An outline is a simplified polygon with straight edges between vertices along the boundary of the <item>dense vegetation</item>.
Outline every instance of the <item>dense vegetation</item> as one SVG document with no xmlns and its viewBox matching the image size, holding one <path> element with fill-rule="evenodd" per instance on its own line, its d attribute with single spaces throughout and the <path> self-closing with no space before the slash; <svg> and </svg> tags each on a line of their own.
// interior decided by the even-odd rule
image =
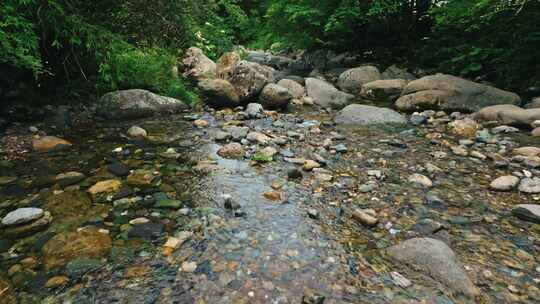
<svg viewBox="0 0 540 304">
<path fill-rule="evenodd" d="M 170 68 L 185 48 L 195 45 L 203 49 L 210 57 L 215 58 L 236 44 L 275 50 L 318 49 L 322 48 L 371 54 L 376 61 L 388 63 L 402 63 L 410 67 L 421 67 L 473 78 L 479 78 L 509 89 L 524 91 L 527 87 L 540 85 L 540 0 L 408 0 L 155 0 L 93 1 L 71 0 L 3 0 L 0 9 L 0 72 L 1 96 L 9 96 L 11 91 L 24 90 L 23 85 L 46 91 L 48 96 L 69 98 L 92 95 L 109 90 L 133 87 L 143 87 L 163 94 L 192 99 L 181 79 L 174 76 Z"/>
</svg>

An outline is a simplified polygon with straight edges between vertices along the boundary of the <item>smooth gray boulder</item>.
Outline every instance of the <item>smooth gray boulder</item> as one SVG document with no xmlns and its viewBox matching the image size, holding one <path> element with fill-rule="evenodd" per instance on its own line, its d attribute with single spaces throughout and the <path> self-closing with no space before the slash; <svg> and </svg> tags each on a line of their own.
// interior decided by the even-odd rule
<svg viewBox="0 0 540 304">
<path fill-rule="evenodd" d="M 381 101 L 394 101 L 402 94 L 403 88 L 407 85 L 407 81 L 402 79 L 388 79 L 384 80 L 378 80 L 367 83 L 363 85 L 360 94 L 362 97 L 370 100 Z"/>
<path fill-rule="evenodd" d="M 322 107 L 327 108 L 342 108 L 353 102 L 354 96 L 350 94 L 340 91 L 328 82 L 319 79 L 313 78 L 305 78 L 307 95 L 313 99 L 314 103 Z"/>
<path fill-rule="evenodd" d="M 420 269 L 433 278 L 448 287 L 455 293 L 461 293 L 470 298 L 477 296 L 479 292 L 463 268 L 454 252 L 443 242 L 439 240 L 430 238 L 413 238 L 403 242 L 399 245 L 393 246 L 387 249 L 387 253 L 390 259 L 401 264 L 405 264 L 416 269 Z"/>
<path fill-rule="evenodd" d="M 407 120 L 404 116 L 393 110 L 388 108 L 384 108 L 366 105 L 353 104 L 344 108 L 338 112 L 334 119 L 337 124 L 344 125 L 359 125 L 382 124 L 391 123 L 406 124 Z"/>
<path fill-rule="evenodd" d="M 404 89 L 402 95 L 396 102 L 396 106 L 399 110 L 408 111 L 431 110 L 439 110 L 469 112 L 474 112 L 479 110 L 484 107 L 501 104 L 519 105 L 522 101 L 517 94 L 450 75 L 442 74 L 427 76 L 411 82 Z"/>
<path fill-rule="evenodd" d="M 164 114 L 167 113 L 173 113 L 188 109 L 190 108 L 187 104 L 180 100 L 155 94 L 149 91 L 138 89 L 133 89 L 129 90 L 115 91 L 104 95 L 97 101 L 97 114 L 112 119 L 124 119 L 137 118 L 151 116 L 156 113 Z"/>
<path fill-rule="evenodd" d="M 364 84 L 381 79 L 381 75 L 379 71 L 376 67 L 372 66 L 364 66 L 350 69 L 349 69 L 340 74 L 337 84 L 340 89 L 348 93 L 355 94 L 359 94 Z"/>
<path fill-rule="evenodd" d="M 5 226 L 10 226 L 22 224 L 30 222 L 40 218 L 44 215 L 43 209 L 30 207 L 31 208 L 20 208 L 10 212 L 2 219 L 1 223 Z"/>
</svg>

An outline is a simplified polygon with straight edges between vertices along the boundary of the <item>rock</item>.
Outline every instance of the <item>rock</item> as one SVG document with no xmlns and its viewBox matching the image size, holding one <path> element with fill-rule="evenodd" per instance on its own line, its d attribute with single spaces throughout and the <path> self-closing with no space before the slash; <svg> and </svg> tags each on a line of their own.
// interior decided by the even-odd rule
<svg viewBox="0 0 540 304">
<path fill-rule="evenodd" d="M 520 130 L 514 127 L 503 125 L 490 129 L 493 134 L 510 133 L 516 133 Z"/>
<path fill-rule="evenodd" d="M 1 223 L 5 226 L 11 226 L 23 224 L 33 221 L 40 218 L 44 215 L 44 211 L 42 209 L 29 207 L 30 208 L 20 208 L 10 212 L 2 219 Z"/>
<path fill-rule="evenodd" d="M 252 141 L 250 142 L 255 142 L 259 144 L 266 145 L 270 140 L 270 138 L 264 134 L 259 132 L 251 132 L 247 134 L 247 140 Z"/>
<path fill-rule="evenodd" d="M 10 184 L 16 181 L 17 179 L 17 177 L 11 176 L 0 176 L 0 186 L 5 186 Z"/>
<path fill-rule="evenodd" d="M 101 97 L 97 103 L 98 115 L 111 119 L 131 119 L 151 116 L 156 113 L 162 114 L 178 112 L 190 108 L 187 104 L 177 99 L 158 95 L 148 91 L 139 89 L 133 89 L 129 90 L 116 91 L 105 94 Z"/>
<path fill-rule="evenodd" d="M 522 179 L 519 185 L 519 191 L 522 192 L 526 193 L 535 194 L 540 193 L 540 178 L 536 177 L 532 178 L 526 178 Z"/>
<path fill-rule="evenodd" d="M 71 171 L 71 172 L 62 173 L 57 175 L 55 178 L 55 182 L 62 187 L 64 187 L 75 184 L 85 179 L 86 177 L 83 173 Z"/>
<path fill-rule="evenodd" d="M 114 179 L 109 179 L 111 180 L 107 180 L 98 182 L 91 187 L 87 190 L 94 198 L 98 195 L 105 194 L 111 194 L 115 193 L 119 190 L 121 189 L 122 185 L 121 181 Z"/>
<path fill-rule="evenodd" d="M 535 97 L 537 98 L 532 99 L 530 103 L 525 104 L 525 106 L 524 107 L 528 109 L 539 108 L 540 108 L 540 97 Z"/>
<path fill-rule="evenodd" d="M 506 175 L 508 176 L 501 176 L 497 178 L 490 183 L 490 188 L 494 190 L 503 191 L 509 191 L 513 189 L 519 184 L 520 180 L 518 177 L 510 175 Z"/>
<path fill-rule="evenodd" d="M 301 179 L 303 177 L 303 173 L 299 170 L 295 168 L 291 169 L 290 168 L 287 172 L 287 175 L 289 179 Z"/>
<path fill-rule="evenodd" d="M 232 136 L 231 133 L 230 133 L 223 131 L 219 130 L 212 133 L 212 138 L 216 141 L 224 141 L 228 140 L 233 137 Z"/>
<path fill-rule="evenodd" d="M 63 266 L 70 261 L 81 258 L 94 259 L 106 258 L 110 253 L 112 246 L 112 242 L 111 238 L 108 234 L 102 233 L 99 230 L 91 228 L 87 228 L 76 232 L 63 232 L 56 235 L 52 238 L 43 246 L 42 251 L 45 268 L 49 270 L 54 268 Z"/>
<path fill-rule="evenodd" d="M 466 138 L 475 138 L 478 131 L 480 127 L 474 120 L 467 118 L 459 120 L 452 121 L 448 125 L 452 133 L 459 136 Z"/>
<path fill-rule="evenodd" d="M 520 107 L 512 104 L 503 104 L 499 105 L 496 105 L 484 107 L 482 108 L 478 111 L 473 114 L 473 119 L 479 121 L 498 121 L 499 119 L 499 113 L 505 111 L 516 111 L 522 110 Z"/>
<path fill-rule="evenodd" d="M 227 209 L 232 210 L 236 210 L 241 208 L 240 204 L 232 199 L 232 196 L 227 194 L 223 194 L 222 197 L 224 201 L 224 207 Z"/>
<path fill-rule="evenodd" d="M 311 171 L 315 168 L 318 168 L 322 166 L 317 162 L 313 160 L 305 160 L 303 164 L 303 170 L 307 171 Z"/>
<path fill-rule="evenodd" d="M 450 148 L 453 154 L 458 155 L 456 156 L 461 156 L 465 157 L 469 155 L 469 153 L 466 147 L 460 145 L 458 146 L 451 146 Z"/>
<path fill-rule="evenodd" d="M 379 71 L 376 67 L 372 66 L 363 66 L 347 70 L 339 76 L 337 84 L 340 89 L 348 93 L 355 94 L 359 94 L 361 91 L 364 84 L 381 79 L 381 75 Z"/>
<path fill-rule="evenodd" d="M 264 149 L 260 150 L 260 153 L 264 156 L 269 158 L 273 158 L 275 154 L 279 153 L 278 152 L 275 148 L 271 147 L 265 147 Z"/>
<path fill-rule="evenodd" d="M 390 275 L 395 285 L 400 287 L 403 288 L 407 288 L 411 286 L 412 285 L 411 281 L 406 278 L 402 275 L 397 272 L 391 272 Z"/>
<path fill-rule="evenodd" d="M 63 221 L 78 220 L 75 222 L 80 223 L 80 219 L 84 219 L 87 214 L 91 213 L 92 207 L 92 203 L 89 197 L 86 193 L 79 191 L 66 191 L 56 194 L 50 194 L 47 198 L 45 205 L 45 209 L 51 212 L 53 216 Z"/>
<path fill-rule="evenodd" d="M 204 79 L 198 83 L 198 87 L 201 93 L 205 100 L 205 103 L 211 106 L 220 107 L 229 107 L 233 108 L 240 105 L 240 99 L 233 85 L 229 81 L 221 79 Z"/>
<path fill-rule="evenodd" d="M 198 119 L 194 121 L 193 120 L 193 125 L 199 128 L 205 128 L 209 126 L 209 122 L 203 119 Z"/>
<path fill-rule="evenodd" d="M 517 148 L 512 151 L 514 155 L 520 155 L 528 157 L 533 157 L 540 156 L 540 148 L 531 146 L 527 146 L 523 147 Z"/>
<path fill-rule="evenodd" d="M 226 79 L 231 76 L 234 67 L 241 59 L 240 55 L 238 53 L 234 52 L 226 52 L 218 59 L 216 63 L 217 67 L 217 77 L 219 78 Z"/>
<path fill-rule="evenodd" d="M 150 242 L 161 238 L 161 236 L 164 230 L 164 224 L 157 222 L 148 222 L 143 224 L 132 226 L 127 235 L 131 238 L 139 238 Z"/>
<path fill-rule="evenodd" d="M 395 65 L 393 65 L 389 67 L 381 74 L 382 79 L 403 79 L 407 81 L 411 81 L 416 79 L 416 77 L 412 74 L 403 69 L 400 68 Z"/>
<path fill-rule="evenodd" d="M 183 204 L 182 201 L 170 199 L 160 199 L 162 200 L 158 200 L 154 205 L 154 208 L 163 209 L 178 209 L 182 208 Z"/>
<path fill-rule="evenodd" d="M 108 171 L 113 174 L 120 177 L 128 175 L 130 171 L 129 167 L 120 162 L 116 161 L 107 166 Z"/>
<path fill-rule="evenodd" d="M 367 227 L 373 227 L 377 225 L 378 221 L 376 217 L 376 212 L 372 209 L 355 209 L 352 213 L 352 218 L 359 222 L 363 225 Z"/>
<path fill-rule="evenodd" d="M 540 205 L 534 204 L 521 204 L 514 206 L 512 209 L 512 214 L 517 217 L 523 220 L 540 224 Z"/>
<path fill-rule="evenodd" d="M 412 124 L 416 126 L 425 124 L 427 121 L 427 117 L 423 115 L 418 114 L 414 114 L 410 116 L 409 121 Z"/>
<path fill-rule="evenodd" d="M 190 262 L 186 261 L 181 264 L 181 269 L 183 272 L 190 273 L 194 273 L 197 268 L 197 263 L 195 262 Z"/>
<path fill-rule="evenodd" d="M 57 137 L 51 136 L 45 136 L 41 137 L 32 139 L 32 146 L 34 151 L 41 152 L 47 152 L 64 150 L 71 147 L 73 145 L 68 141 Z"/>
<path fill-rule="evenodd" d="M 264 198 L 271 201 L 282 201 L 282 196 L 280 192 L 276 191 L 268 191 L 263 193 Z"/>
<path fill-rule="evenodd" d="M 305 89 L 301 84 L 296 81 L 289 79 L 282 79 L 276 84 L 287 89 L 288 91 L 292 96 L 292 98 L 298 99 L 302 98 L 305 94 Z"/>
<path fill-rule="evenodd" d="M 207 78 L 215 78 L 217 75 L 217 65 L 210 59 L 206 56 L 202 50 L 196 47 L 190 47 L 186 52 L 182 60 L 182 63 L 184 67 L 184 76 L 190 78 L 197 80 Z"/>
<path fill-rule="evenodd" d="M 256 118 L 264 112 L 264 109 L 262 105 L 258 103 L 249 103 L 246 108 L 246 113 L 247 113 L 249 118 Z"/>
<path fill-rule="evenodd" d="M 307 212 L 308 216 L 312 219 L 318 219 L 320 218 L 320 214 L 319 211 L 313 208 L 309 208 Z"/>
<path fill-rule="evenodd" d="M 401 94 L 404 88 L 407 84 L 407 81 L 402 79 L 389 79 L 385 80 L 378 80 L 363 84 L 360 94 L 363 98 L 378 101 L 395 101 Z"/>
<path fill-rule="evenodd" d="M 69 278 L 65 276 L 54 276 L 47 280 L 46 284 L 45 285 L 46 288 L 55 288 L 59 287 L 64 286 L 69 282 Z"/>
<path fill-rule="evenodd" d="M 322 107 L 327 108 L 342 108 L 346 106 L 351 103 L 354 98 L 354 96 L 350 94 L 340 91 L 328 82 L 314 78 L 306 78 L 306 90 L 308 97 L 313 98 L 314 103 Z"/>
<path fill-rule="evenodd" d="M 411 183 L 417 184 L 422 186 L 426 188 L 429 188 L 433 186 L 433 183 L 430 178 L 421 174 L 413 174 L 409 176 L 408 181 Z"/>
<path fill-rule="evenodd" d="M 520 126 L 526 127 L 530 127 L 533 122 L 540 119 L 540 108 L 530 109 L 524 109 L 518 108 L 520 109 L 511 109 L 503 110 L 498 113 L 498 117 L 497 121 L 504 124 Z"/>
<path fill-rule="evenodd" d="M 395 111 L 390 109 L 358 104 L 352 104 L 339 111 L 333 120 L 338 124 L 345 125 L 359 125 L 382 124 L 394 123 L 399 124 L 407 124 L 407 119 Z"/>
<path fill-rule="evenodd" d="M 245 155 L 245 151 L 240 143 L 230 143 L 228 144 L 223 146 L 217 151 L 218 155 L 225 158 L 234 159 L 240 159 L 244 157 Z"/>
<path fill-rule="evenodd" d="M 538 127 L 534 129 L 531 132 L 531 136 L 536 137 L 540 137 L 540 127 Z"/>
<path fill-rule="evenodd" d="M 259 101 L 265 109 L 285 109 L 288 105 L 292 98 L 292 96 L 287 89 L 283 87 L 276 84 L 267 84 L 262 91 L 259 96 Z"/>
<path fill-rule="evenodd" d="M 46 211 L 41 218 L 28 223 L 15 226 L 11 226 L 6 228 L 3 232 L 3 236 L 8 239 L 14 239 L 23 238 L 34 234 L 47 228 L 53 219 L 50 212 Z"/>
<path fill-rule="evenodd" d="M 519 105 L 521 101 L 520 97 L 516 94 L 485 85 L 466 80 L 458 77 L 442 74 L 427 76 L 411 82 L 405 87 L 401 97 L 396 102 L 396 107 L 401 110 L 406 111 L 411 111 L 427 109 L 472 112 L 477 111 L 487 106 L 502 104 Z"/>
<path fill-rule="evenodd" d="M 133 126 L 129 128 L 127 132 L 127 135 L 132 138 L 143 138 L 147 136 L 148 135 L 146 130 L 138 126 Z"/>
<path fill-rule="evenodd" d="M 229 127 L 224 127 L 224 130 L 228 132 L 230 132 L 231 135 L 233 140 L 238 141 L 246 137 L 249 131 L 249 127 L 227 126 Z"/>
<path fill-rule="evenodd" d="M 325 296 L 313 290 L 307 289 L 306 289 L 302 297 L 302 304 L 323 304 L 326 298 Z"/>
<path fill-rule="evenodd" d="M 274 74 L 275 72 L 272 68 L 255 63 L 242 60 L 233 67 L 230 77 L 226 78 L 234 87 L 241 102 L 250 100 L 258 96 L 267 83 L 270 83 L 274 81 Z"/>
<path fill-rule="evenodd" d="M 393 260 L 399 263 L 404 263 L 415 268 L 424 270 L 427 274 L 450 288 L 457 293 L 462 293 L 468 297 L 473 298 L 479 294 L 479 292 L 461 266 L 455 254 L 444 242 L 430 238 L 414 238 L 405 241 L 400 244 L 387 249 L 388 256 Z"/>
<path fill-rule="evenodd" d="M 152 171 L 143 169 L 137 169 L 132 172 L 127 178 L 127 183 L 129 186 L 141 188 L 145 188 L 153 186 L 155 181 L 157 180 L 157 175 L 155 175 Z"/>
<path fill-rule="evenodd" d="M 284 69 L 288 67 L 293 61 L 292 59 L 287 57 L 281 56 L 277 56 L 270 53 L 263 52 L 259 51 L 248 51 L 247 53 L 246 60 L 251 62 L 255 62 L 261 64 L 268 65 L 274 68 L 279 69 Z"/>
</svg>

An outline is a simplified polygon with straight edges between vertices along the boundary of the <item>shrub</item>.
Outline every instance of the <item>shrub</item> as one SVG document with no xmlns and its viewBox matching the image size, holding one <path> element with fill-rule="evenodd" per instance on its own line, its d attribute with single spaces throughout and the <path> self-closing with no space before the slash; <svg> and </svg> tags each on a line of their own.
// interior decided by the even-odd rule
<svg viewBox="0 0 540 304">
<path fill-rule="evenodd" d="M 180 99 L 191 104 L 197 101 L 196 95 L 187 88 L 182 79 L 175 75 L 173 70 L 176 64 L 176 57 L 171 52 L 161 48 L 151 48 L 143 49 L 123 46 L 116 49 L 111 50 L 101 63 L 99 67 L 98 90 L 101 93 L 114 90 L 134 89 L 135 88 L 148 90 L 163 95 Z"/>
</svg>

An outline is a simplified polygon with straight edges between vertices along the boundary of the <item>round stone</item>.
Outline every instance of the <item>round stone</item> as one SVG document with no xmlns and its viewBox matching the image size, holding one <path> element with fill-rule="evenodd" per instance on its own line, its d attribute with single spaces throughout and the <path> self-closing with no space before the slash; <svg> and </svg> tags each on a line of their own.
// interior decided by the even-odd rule
<svg viewBox="0 0 540 304">
<path fill-rule="evenodd" d="M 490 187 L 491 189 L 501 191 L 507 191 L 511 190 L 516 187 L 519 183 L 520 179 L 518 177 L 510 175 L 506 175 L 508 176 L 502 176 L 497 178 L 491 182 Z"/>
</svg>

